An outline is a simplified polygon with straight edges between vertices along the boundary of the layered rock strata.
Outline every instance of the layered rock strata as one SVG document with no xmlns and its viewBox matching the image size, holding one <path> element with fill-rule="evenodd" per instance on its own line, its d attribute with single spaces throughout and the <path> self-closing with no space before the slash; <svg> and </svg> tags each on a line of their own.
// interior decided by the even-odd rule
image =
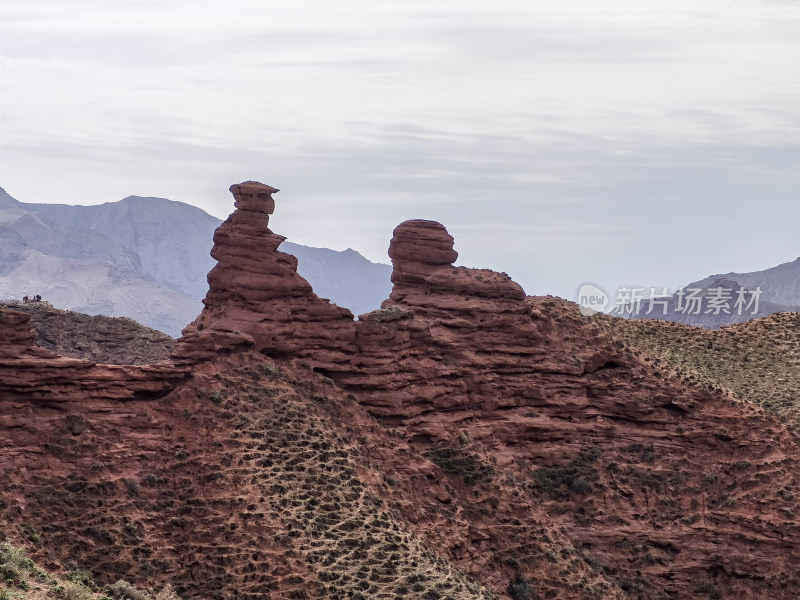
<svg viewBox="0 0 800 600">
<path fill-rule="evenodd" d="M 27 502 L 0 506 L 22 528 L 33 521 L 43 529 L 53 511 L 53 479 L 71 494 L 55 494 L 69 503 L 74 525 L 89 511 L 106 520 L 109 505 L 118 517 L 112 529 L 86 528 L 89 542 L 70 542 L 65 531 L 44 531 L 76 546 L 68 553 L 99 558 L 110 548 L 134 548 L 109 559 L 107 574 L 149 573 L 154 565 L 138 559 L 138 552 L 175 566 L 194 556 L 183 574 L 186 590 L 200 593 L 215 574 L 216 598 L 249 584 L 250 597 L 263 597 L 285 585 L 309 587 L 292 575 L 311 565 L 335 564 L 317 556 L 301 564 L 294 549 L 279 556 L 250 555 L 255 565 L 239 560 L 243 550 L 289 544 L 298 531 L 342 533 L 335 527 L 317 527 L 341 506 L 315 496 L 334 473 L 348 494 L 358 477 L 319 467 L 333 458 L 329 446 L 345 433 L 354 449 L 386 444 L 385 454 L 353 465 L 353 473 L 366 472 L 370 460 L 385 466 L 367 477 L 394 502 L 392 519 L 403 517 L 454 561 L 499 591 L 525 590 L 525 580 L 543 597 L 793 598 L 800 593 L 800 499 L 800 446 L 777 418 L 712 388 L 700 387 L 607 337 L 569 303 L 553 298 L 530 298 L 505 274 L 453 266 L 457 254 L 446 228 L 432 221 L 410 221 L 397 226 L 390 246 L 394 288 L 384 306 L 353 321 L 350 313 L 319 298 L 296 272 L 295 260 L 276 249 L 284 239 L 268 229 L 275 188 L 249 182 L 232 187 L 237 209 L 217 231 L 205 308 L 177 345 L 172 366 L 118 367 L 58 357 L 36 346 L 24 314 L 0 310 L 0 402 L 0 428 L 9 433 L 4 449 L 14 468 L 5 473 L 4 487 Z M 157 396 L 190 366 L 195 379 L 158 403 L 129 401 Z M 279 537 L 280 509 L 297 506 L 309 511 Z M 319 451 L 301 470 L 285 449 L 296 443 L 298 452 Z M 313 438 L 324 417 L 342 431 L 323 440 Z M 347 520 L 346 531 L 376 512 L 372 497 L 368 508 Z M 294 370 L 277 386 L 282 367 L 257 354 L 239 350 L 255 350 Z M 314 376 L 318 388 L 297 371 L 311 367 L 334 380 Z M 223 551 L 206 543 L 210 536 L 228 545 Z M 287 485 L 298 472 L 307 488 Z M 107 465 L 98 460 L 99 451 L 115 456 Z M 298 545 L 300 553 L 316 547 L 312 542 Z M 106 482 L 112 475 L 119 479 L 114 490 Z M 310 597 L 325 597 L 322 585 Z"/>
<path fill-rule="evenodd" d="M 485 409 L 518 406 L 540 392 L 525 376 L 540 369 L 547 370 L 559 353 L 543 344 L 545 337 L 531 318 L 531 307 L 526 303 L 524 290 L 506 275 L 487 270 L 453 267 L 452 262 L 457 258 L 452 238 L 440 223 L 416 220 L 403 223 L 395 229 L 388 251 L 393 263 L 393 291 L 381 310 L 359 316 L 354 369 L 336 378 L 343 384 L 363 392 L 362 402 L 375 414 L 394 424 L 405 423 L 431 412 Z M 577 375 L 581 370 L 578 365 L 570 365 Z"/>
<path fill-rule="evenodd" d="M 286 237 L 273 233 L 267 225 L 276 205 L 272 196 L 278 189 L 251 180 L 231 187 L 236 209 L 214 234 L 214 244 L 211 254 L 219 262 L 208 275 L 209 288 L 201 315 L 185 329 L 173 355 L 175 361 L 187 363 L 199 362 L 236 349 L 251 349 L 276 358 L 314 357 L 329 366 L 345 361 L 355 335 L 353 313 L 316 296 L 309 283 L 297 273 L 297 258 L 277 250 Z"/>
<path fill-rule="evenodd" d="M 746 597 L 790 597 L 800 586 L 789 565 L 800 558 L 800 522 L 794 512 L 797 502 L 786 493 L 800 483 L 800 447 L 778 420 L 746 404 L 735 404 L 723 393 L 688 383 L 643 360 L 605 336 L 570 303 L 553 298 L 527 298 L 521 288 L 504 274 L 452 266 L 454 242 L 441 224 L 411 220 L 396 227 L 390 246 L 394 288 L 382 309 L 359 317 L 353 367 L 347 374 L 330 374 L 342 385 L 354 391 L 363 407 L 447 468 L 479 481 L 487 471 L 504 473 L 543 506 L 591 562 L 641 597 Z M 488 524 L 480 531 L 493 545 L 510 535 L 509 531 Z M 492 485 L 475 484 L 475 499 L 492 500 Z M 479 510 L 469 518 L 483 520 Z"/>
</svg>

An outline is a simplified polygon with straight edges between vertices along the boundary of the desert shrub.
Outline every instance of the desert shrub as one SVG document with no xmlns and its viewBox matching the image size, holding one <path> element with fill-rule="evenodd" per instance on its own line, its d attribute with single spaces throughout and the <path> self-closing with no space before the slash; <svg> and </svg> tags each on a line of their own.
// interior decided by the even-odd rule
<svg viewBox="0 0 800 600">
<path fill-rule="evenodd" d="M 41 536 L 32 524 L 23 524 L 23 531 L 28 538 L 28 540 L 32 542 L 38 546 L 42 544 L 42 540 Z"/>
<path fill-rule="evenodd" d="M 283 376 L 283 372 L 281 368 L 274 364 L 265 364 L 261 369 L 262 374 L 268 378 L 272 380 L 278 379 Z"/>
<path fill-rule="evenodd" d="M 69 581 L 75 583 L 91 588 L 94 586 L 93 576 L 88 571 L 80 569 L 75 569 L 69 572 L 68 572 L 66 576 Z"/>
<path fill-rule="evenodd" d="M 519 573 L 517 573 L 514 580 L 509 583 L 507 591 L 513 600 L 530 600 L 534 599 L 533 590 L 530 585 L 529 579 L 525 576 Z"/>
<path fill-rule="evenodd" d="M 168 582 L 161 591 L 156 594 L 154 600 L 180 600 L 180 598 Z"/>
<path fill-rule="evenodd" d="M 567 498 L 572 494 L 584 495 L 591 491 L 591 483 L 580 477 L 579 469 L 572 465 L 566 465 L 562 466 L 556 466 L 542 467 L 534 473 L 534 482 L 536 489 L 555 500 L 562 500 Z"/>
<path fill-rule="evenodd" d="M 710 582 L 702 582 L 695 588 L 695 592 L 702 595 L 706 595 L 712 600 L 718 600 L 721 598 L 721 594 L 715 584 Z"/>
<path fill-rule="evenodd" d="M 573 495 L 585 495 L 591 492 L 593 487 L 592 482 L 597 481 L 597 470 L 594 464 L 599 458 L 600 452 L 596 447 L 590 446 L 581 450 L 578 455 L 565 464 L 540 467 L 534 474 L 533 479 L 534 489 L 546 495 L 555 500 L 564 500 Z"/>
<path fill-rule="evenodd" d="M 124 580 L 118 580 L 117 582 L 109 586 L 108 587 L 108 591 L 115 600 L 151 600 L 150 596 L 145 592 L 138 589 L 128 582 Z"/>
<path fill-rule="evenodd" d="M 440 448 L 430 450 L 424 455 L 440 468 L 444 473 L 461 476 L 466 485 L 473 485 L 479 481 L 490 476 L 492 472 L 491 466 L 483 464 L 476 456 L 460 449 L 448 448 Z"/>
<path fill-rule="evenodd" d="M 0 543 L 0 580 L 12 585 L 23 587 L 25 583 L 23 573 L 35 567 L 33 561 L 26 556 L 24 549 L 13 546 L 8 540 Z"/>
<path fill-rule="evenodd" d="M 577 494 L 584 495 L 589 493 L 592 488 L 591 484 L 587 481 L 582 479 L 573 479 L 569 485 L 569 489 L 573 492 Z"/>
<path fill-rule="evenodd" d="M 14 546 L 7 540 L 0 544 L 0 565 L 13 567 L 19 569 L 31 569 L 35 564 L 27 557 L 24 549 Z"/>
<path fill-rule="evenodd" d="M 94 596 L 91 590 L 82 584 L 74 581 L 69 581 L 64 583 L 61 589 L 61 596 L 66 600 L 93 600 Z"/>
</svg>

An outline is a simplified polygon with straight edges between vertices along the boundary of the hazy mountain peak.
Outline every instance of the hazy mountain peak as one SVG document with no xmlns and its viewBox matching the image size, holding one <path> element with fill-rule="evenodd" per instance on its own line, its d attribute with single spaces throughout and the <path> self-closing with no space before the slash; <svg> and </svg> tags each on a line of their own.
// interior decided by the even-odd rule
<svg viewBox="0 0 800 600">
<path fill-rule="evenodd" d="M 147 325 L 175 335 L 198 314 L 208 287 L 206 276 L 216 263 L 210 255 L 214 232 L 221 220 L 192 205 L 159 197 L 131 195 L 118 201 L 88 206 L 54 204 L 30 204 L 19 202 L 3 191 L 0 195 L 0 297 L 21 297 L 31 285 L 46 292 L 57 307 L 100 314 L 129 316 Z M 391 290 L 390 265 L 372 263 L 352 248 L 342 251 L 310 247 L 284 242 L 280 249 L 298 257 L 298 273 L 310 282 L 319 295 L 358 314 L 378 308 Z M 31 247 L 54 260 L 62 267 L 48 270 L 45 279 L 39 266 L 42 260 L 25 251 Z M 24 217 L 19 227 L 8 226 Z"/>
<path fill-rule="evenodd" d="M 0 186 L 0 209 L 13 208 L 19 207 L 20 203 L 10 195 Z"/>
</svg>

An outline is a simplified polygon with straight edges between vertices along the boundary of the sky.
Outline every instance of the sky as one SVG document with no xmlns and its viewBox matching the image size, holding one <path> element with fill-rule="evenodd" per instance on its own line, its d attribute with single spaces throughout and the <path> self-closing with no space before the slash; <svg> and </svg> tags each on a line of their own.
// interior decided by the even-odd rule
<svg viewBox="0 0 800 600">
<path fill-rule="evenodd" d="M 0 6 L 0 185 L 19 201 L 97 204 L 135 195 L 163 197 L 195 205 L 222 219 L 233 209 L 229 185 L 253 179 L 281 189 L 270 228 L 297 243 L 343 250 L 351 246 L 375 262 L 389 262 L 386 252 L 393 228 L 408 218 L 440 220 L 454 237 L 460 265 L 506 271 L 531 294 L 553 294 L 574 300 L 578 286 L 591 281 L 611 290 L 627 285 L 676 287 L 715 273 L 761 270 L 800 257 L 800 3 L 795 0 L 545 0 L 336 2 L 240 0 L 4 0 Z"/>
</svg>

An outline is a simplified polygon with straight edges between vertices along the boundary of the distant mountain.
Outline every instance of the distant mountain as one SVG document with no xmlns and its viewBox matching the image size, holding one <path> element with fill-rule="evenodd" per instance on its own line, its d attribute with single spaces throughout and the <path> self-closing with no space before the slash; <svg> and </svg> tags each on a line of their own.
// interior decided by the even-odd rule
<svg viewBox="0 0 800 600">
<path fill-rule="evenodd" d="M 734 280 L 747 289 L 761 288 L 763 300 L 779 305 L 796 307 L 800 306 L 800 256 L 793 261 L 785 263 L 760 271 L 745 273 L 729 273 L 721 275 L 712 275 L 691 285 L 693 287 L 706 287 L 718 279 Z"/>
<path fill-rule="evenodd" d="M 193 206 L 160 198 L 131 196 L 122 200 L 94 206 L 72 206 L 60 204 L 21 204 L 25 208 L 63 226 L 92 231 L 108 238 L 134 253 L 138 258 L 142 272 L 165 286 L 198 300 L 203 298 L 207 288 L 206 275 L 216 262 L 209 255 L 213 233 L 221 221 Z"/>
<path fill-rule="evenodd" d="M 390 279 L 392 271 L 391 265 L 371 262 L 354 250 L 336 251 L 324 248 L 309 247 L 292 243 L 287 241 L 280 245 L 280 250 L 296 256 L 298 260 L 298 273 L 311 283 L 317 295 L 329 299 L 336 304 L 350 309 L 355 316 L 369 312 L 379 308 L 382 301 L 388 298 L 392 288 Z"/>
<path fill-rule="evenodd" d="M 21 203 L 8 194 L 3 188 L 0 188 L 0 209 L 14 208 L 18 208 Z"/>
<path fill-rule="evenodd" d="M 200 312 L 207 287 L 206 275 L 216 262 L 209 254 L 214 230 L 222 221 L 193 206 L 160 198 L 131 196 L 119 201 L 93 206 L 22 203 L 0 188 L 0 299 L 18 299 L 25 295 L 39 294 L 60 308 L 92 314 L 130 317 L 148 326 L 176 336 Z M 340 252 L 284 242 L 280 249 L 298 257 L 298 272 L 309 281 L 318 295 L 349 309 L 356 315 L 378 308 L 391 291 L 391 266 L 371 262 L 352 249 Z"/>
<path fill-rule="evenodd" d="M 629 303 L 623 308 L 615 308 L 612 314 L 626 318 L 653 319 L 670 321 L 712 329 L 782 312 L 800 311 L 800 258 L 771 268 L 756 272 L 717 274 L 689 284 L 668 298 L 654 299 L 652 312 L 649 299 L 642 301 L 638 311 Z"/>
</svg>

